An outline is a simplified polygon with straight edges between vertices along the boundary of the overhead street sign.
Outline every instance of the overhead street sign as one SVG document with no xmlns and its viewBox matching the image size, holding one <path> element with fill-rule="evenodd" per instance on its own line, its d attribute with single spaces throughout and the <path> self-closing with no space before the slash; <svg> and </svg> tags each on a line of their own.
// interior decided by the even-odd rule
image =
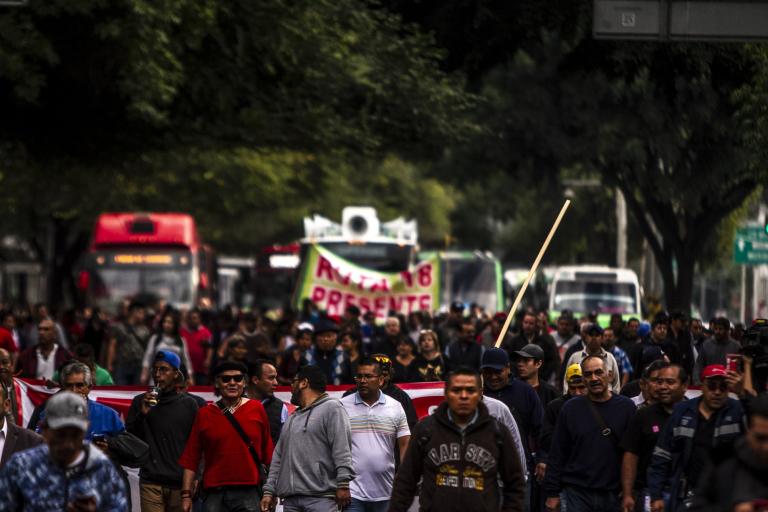
<svg viewBox="0 0 768 512">
<path fill-rule="evenodd" d="M 758 41 L 768 39 L 768 1 L 749 0 L 593 0 L 593 36 L 598 39 L 672 40 L 677 41 Z"/>
<path fill-rule="evenodd" d="M 748 227 L 738 229 L 734 239 L 734 261 L 738 264 L 768 264 L 768 235 L 763 227 Z"/>
</svg>

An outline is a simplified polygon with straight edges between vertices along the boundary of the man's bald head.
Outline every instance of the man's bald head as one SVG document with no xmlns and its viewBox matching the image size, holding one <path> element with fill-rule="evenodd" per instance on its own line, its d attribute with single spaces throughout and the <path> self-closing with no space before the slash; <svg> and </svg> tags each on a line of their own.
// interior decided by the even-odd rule
<svg viewBox="0 0 768 512">
<path fill-rule="evenodd" d="M 4 383 L 5 385 L 9 385 L 12 381 L 13 375 L 12 360 L 10 355 L 8 351 L 4 349 L 0 348 L 0 382 Z"/>
</svg>

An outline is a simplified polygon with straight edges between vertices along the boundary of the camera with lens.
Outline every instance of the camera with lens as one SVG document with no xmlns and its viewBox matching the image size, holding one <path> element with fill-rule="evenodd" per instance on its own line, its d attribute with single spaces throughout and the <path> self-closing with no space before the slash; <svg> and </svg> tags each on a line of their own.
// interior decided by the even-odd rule
<svg viewBox="0 0 768 512">
<path fill-rule="evenodd" d="M 754 320 L 751 325 L 747 330 L 742 341 L 742 348 L 740 352 L 744 355 L 752 359 L 752 378 L 755 389 L 759 392 L 765 390 L 768 379 L 768 319 L 759 318 Z"/>
</svg>

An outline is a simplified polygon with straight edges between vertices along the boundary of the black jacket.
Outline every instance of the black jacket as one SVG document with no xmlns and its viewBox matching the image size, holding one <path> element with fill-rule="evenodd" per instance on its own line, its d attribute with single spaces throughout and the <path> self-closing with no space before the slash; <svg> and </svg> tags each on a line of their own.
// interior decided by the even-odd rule
<svg viewBox="0 0 768 512">
<path fill-rule="evenodd" d="M 498 511 L 503 491 L 502 512 L 523 511 L 525 492 L 525 480 L 520 464 L 520 459 L 509 431 L 500 427 L 481 401 L 478 405 L 478 418 L 462 432 L 449 418 L 447 402 L 443 402 L 434 414 L 420 421 L 413 431 L 405 458 L 396 476 L 389 508 L 389 512 L 404 512 L 408 510 L 417 491 L 419 479 L 423 478 L 419 500 L 421 511 L 460 512 L 473 512 Z M 497 485 L 500 479 L 503 484 L 503 490 Z"/>
<path fill-rule="evenodd" d="M 148 462 L 141 467 L 140 476 L 142 481 L 174 488 L 181 488 L 183 469 L 178 461 L 184 449 L 198 410 L 198 404 L 190 395 L 175 393 L 160 394 L 157 404 L 145 416 L 141 412 L 141 403 L 144 397 L 143 393 L 138 395 L 133 399 L 127 415 L 126 429 L 147 443 L 151 449 Z"/>
<path fill-rule="evenodd" d="M 717 466 L 710 466 L 702 476 L 695 494 L 692 511 L 705 512 L 719 512 L 725 510 L 731 511 L 735 504 L 768 498 L 768 462 L 759 460 L 750 450 L 744 438 L 737 440 L 734 446 L 734 455 Z"/>
</svg>

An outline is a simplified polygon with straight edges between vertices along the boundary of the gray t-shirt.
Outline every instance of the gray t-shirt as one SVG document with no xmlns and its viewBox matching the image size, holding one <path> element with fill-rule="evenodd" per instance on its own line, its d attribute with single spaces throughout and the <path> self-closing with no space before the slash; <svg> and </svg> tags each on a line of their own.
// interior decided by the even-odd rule
<svg viewBox="0 0 768 512">
<path fill-rule="evenodd" d="M 117 366 L 137 364 L 141 365 L 149 336 L 149 330 L 143 325 L 132 326 L 126 323 L 120 323 L 112 327 L 112 335 L 115 339 L 117 344 L 115 361 Z"/>
</svg>

